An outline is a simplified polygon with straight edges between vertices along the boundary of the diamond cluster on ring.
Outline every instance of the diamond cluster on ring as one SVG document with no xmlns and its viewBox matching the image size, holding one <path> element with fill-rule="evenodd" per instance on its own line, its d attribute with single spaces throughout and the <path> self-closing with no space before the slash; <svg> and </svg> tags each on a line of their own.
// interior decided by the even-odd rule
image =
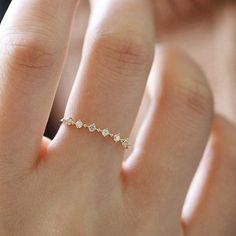
<svg viewBox="0 0 236 236">
<path fill-rule="evenodd" d="M 60 120 L 62 123 L 68 126 L 74 126 L 78 129 L 87 128 L 89 132 L 93 133 L 96 132 L 101 133 L 103 137 L 111 137 L 112 139 L 115 143 L 119 143 L 126 149 L 128 149 L 130 145 L 129 146 L 129 142 L 128 138 L 125 139 L 121 137 L 120 133 L 114 134 L 110 132 L 108 128 L 104 128 L 104 129 L 97 128 L 96 124 L 94 123 L 87 124 L 85 123 L 81 120 L 76 121 L 71 118 L 64 118 Z"/>
</svg>

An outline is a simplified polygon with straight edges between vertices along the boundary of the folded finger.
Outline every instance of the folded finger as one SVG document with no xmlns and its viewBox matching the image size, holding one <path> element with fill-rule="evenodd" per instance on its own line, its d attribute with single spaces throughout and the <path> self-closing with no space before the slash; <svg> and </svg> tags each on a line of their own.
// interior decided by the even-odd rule
<svg viewBox="0 0 236 236">
<path fill-rule="evenodd" d="M 213 106 L 212 105 L 212 96 L 204 76 L 197 66 L 184 54 L 172 49 L 163 49 L 157 52 L 157 60 L 151 74 L 156 78 L 153 85 L 154 89 L 151 103 L 149 113 L 138 135 L 135 147 L 136 150 L 128 160 L 125 166 L 125 170 L 131 182 L 130 187 L 139 189 L 143 194 L 142 196 L 155 201 L 158 208 L 156 211 L 160 218 L 160 220 L 163 224 L 160 230 L 165 229 L 166 235 L 174 235 L 180 227 L 180 218 L 183 204 L 187 190 L 197 168 L 206 144 L 210 130 Z M 168 222 L 162 220 L 168 218 Z"/>
</svg>

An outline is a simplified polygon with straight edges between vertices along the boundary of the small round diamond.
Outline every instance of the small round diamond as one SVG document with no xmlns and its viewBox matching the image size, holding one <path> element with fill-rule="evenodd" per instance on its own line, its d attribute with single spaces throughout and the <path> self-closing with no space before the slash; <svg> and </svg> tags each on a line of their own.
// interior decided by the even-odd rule
<svg viewBox="0 0 236 236">
<path fill-rule="evenodd" d="M 115 134 L 113 138 L 116 143 L 120 141 L 121 139 L 120 134 L 116 134 L 116 136 Z"/>
<path fill-rule="evenodd" d="M 67 120 L 67 124 L 70 126 L 73 125 L 73 121 L 74 122 L 72 118 L 70 118 Z"/>
<path fill-rule="evenodd" d="M 102 134 L 105 138 L 106 137 L 110 134 L 108 129 L 104 129 L 102 130 Z"/>
<path fill-rule="evenodd" d="M 127 149 L 128 149 L 129 145 L 128 143 L 128 139 L 126 139 L 122 141 L 122 146 Z"/>
<path fill-rule="evenodd" d="M 76 126 L 79 130 L 80 129 L 83 127 L 83 122 L 80 120 L 76 122 Z"/>
<path fill-rule="evenodd" d="M 96 130 L 96 126 L 93 122 L 93 124 L 91 124 L 88 126 L 88 130 L 91 132 L 95 132 Z"/>
</svg>

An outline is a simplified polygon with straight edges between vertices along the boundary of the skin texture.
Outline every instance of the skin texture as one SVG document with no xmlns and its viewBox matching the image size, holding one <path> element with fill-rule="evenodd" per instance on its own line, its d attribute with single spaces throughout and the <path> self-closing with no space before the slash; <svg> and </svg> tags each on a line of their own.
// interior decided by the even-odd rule
<svg viewBox="0 0 236 236">
<path fill-rule="evenodd" d="M 229 121 L 215 113 L 212 93 L 203 71 L 189 56 L 179 50 L 167 46 L 155 48 L 156 40 L 155 15 L 152 3 L 145 0 L 119 0 L 91 1 L 91 16 L 84 43 L 80 66 L 65 111 L 65 115 L 91 122 L 95 121 L 98 126 L 106 126 L 128 137 L 131 133 L 133 146 L 128 156 L 122 148 L 98 135 L 62 125 L 53 141 L 42 138 L 55 96 L 58 84 L 68 57 L 70 35 L 74 26 L 78 1 L 27 0 L 21 1 L 14 0 L 11 5 L 0 28 L 0 120 L 0 235 L 72 235 L 92 236 L 99 235 L 170 236 L 174 235 L 185 236 L 231 236 L 235 234 L 235 148 L 236 133 L 235 128 Z M 149 88 L 143 100 L 147 79 Z M 134 121 L 140 129 L 134 128 Z M 145 111 L 146 117 L 140 116 Z"/>
</svg>

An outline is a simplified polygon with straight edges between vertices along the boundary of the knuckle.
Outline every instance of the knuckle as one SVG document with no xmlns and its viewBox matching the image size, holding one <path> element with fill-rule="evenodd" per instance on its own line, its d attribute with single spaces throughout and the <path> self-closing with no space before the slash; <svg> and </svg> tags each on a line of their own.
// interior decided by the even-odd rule
<svg viewBox="0 0 236 236">
<path fill-rule="evenodd" d="M 186 91 L 184 92 L 186 96 L 187 106 L 193 111 L 199 114 L 203 115 L 208 114 L 212 114 L 213 112 L 213 104 L 212 95 L 210 90 L 206 84 L 206 83 L 197 79 L 193 79 L 187 86 L 183 88 Z"/>
<path fill-rule="evenodd" d="M 39 37 L 37 38 L 33 36 L 31 37 L 25 36 L 24 38 L 12 36 L 6 36 L 2 41 L 3 55 L 6 60 L 5 60 L 9 67 L 14 71 L 19 72 L 17 71 L 24 72 L 32 72 L 39 70 L 43 70 L 52 67 L 56 60 L 56 51 L 54 51 L 53 46 L 49 45 L 48 37 Z"/>
<path fill-rule="evenodd" d="M 91 51 L 94 58 L 102 64 L 111 70 L 115 73 L 122 73 L 128 75 L 135 73 L 140 73 L 141 70 L 145 71 L 147 67 L 151 62 L 153 55 L 153 45 L 149 41 L 145 39 L 143 34 L 124 30 L 119 32 L 108 32 L 104 31 L 94 32 L 89 35 L 89 40 L 91 43 Z"/>
<path fill-rule="evenodd" d="M 176 95 L 182 104 L 186 105 L 188 111 L 196 113 L 200 115 L 208 115 L 212 116 L 213 110 L 213 98 L 212 93 L 204 76 L 200 69 L 194 64 L 190 62 L 188 58 L 180 52 L 170 49 L 166 49 L 164 55 L 164 63 L 162 63 L 164 66 L 163 71 L 167 86 L 173 89 L 171 91 L 175 91 Z"/>
<path fill-rule="evenodd" d="M 7 45 L 5 45 L 6 47 L 7 52 L 10 57 L 9 58 L 10 62 L 13 67 L 17 67 L 23 69 L 28 69 L 26 68 L 33 69 L 39 69 L 46 68 L 52 66 L 55 57 L 54 57 L 53 53 L 48 52 L 45 47 L 42 43 L 35 40 L 31 41 L 26 43 L 28 44 L 16 43 L 11 43 Z"/>
</svg>

